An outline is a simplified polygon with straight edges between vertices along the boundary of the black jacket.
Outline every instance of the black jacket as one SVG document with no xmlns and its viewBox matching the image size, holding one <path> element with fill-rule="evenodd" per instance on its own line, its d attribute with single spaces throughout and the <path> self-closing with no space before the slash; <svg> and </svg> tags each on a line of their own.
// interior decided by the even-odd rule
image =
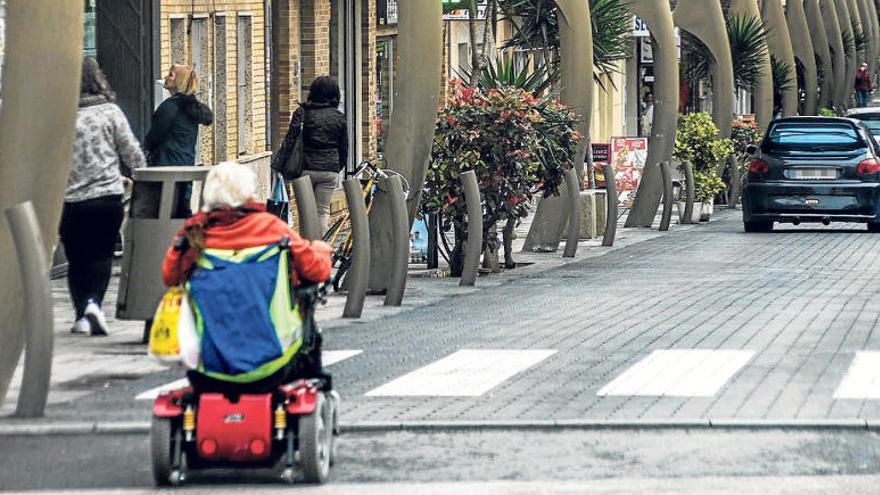
<svg viewBox="0 0 880 495">
<path fill-rule="evenodd" d="M 303 164 L 303 170 L 339 172 L 347 162 L 348 150 L 348 135 L 345 115 L 335 108 L 326 104 L 316 104 L 308 102 L 298 108 L 293 114 L 287 133 L 281 146 L 272 159 L 272 168 L 279 171 L 289 158 L 294 146 L 304 119 Z"/>
<path fill-rule="evenodd" d="M 158 166 L 187 165 L 193 165 L 195 161 L 195 148 L 198 136 L 198 124 L 209 125 L 213 122 L 213 115 L 211 109 L 197 100 L 195 96 L 178 93 L 165 100 L 157 109 L 152 117 L 151 127 L 145 139 L 145 148 L 149 155 L 149 165 Z"/>
</svg>

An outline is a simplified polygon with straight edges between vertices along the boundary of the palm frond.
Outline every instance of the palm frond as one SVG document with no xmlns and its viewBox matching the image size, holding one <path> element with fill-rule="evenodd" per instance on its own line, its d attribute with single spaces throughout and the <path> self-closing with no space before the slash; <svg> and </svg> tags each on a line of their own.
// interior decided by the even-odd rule
<svg viewBox="0 0 880 495">
<path fill-rule="evenodd" d="M 796 82 L 796 80 L 793 73 L 794 69 L 790 64 L 777 60 L 776 57 L 771 55 L 771 64 L 774 89 L 774 100 L 778 95 L 778 99 L 781 100 L 782 94 L 793 89 Z"/>
<path fill-rule="evenodd" d="M 863 52 L 867 45 L 867 36 L 863 32 L 860 26 L 855 19 L 850 19 L 852 27 L 853 36 L 853 40 L 854 50 L 857 52 Z"/>
<path fill-rule="evenodd" d="M 763 62 L 767 52 L 767 31 L 762 21 L 756 17 L 738 15 L 727 18 L 727 31 L 730 44 L 734 73 L 735 84 L 738 89 L 748 89 L 753 88 L 763 71 Z"/>
<path fill-rule="evenodd" d="M 545 93 L 558 78 L 558 74 L 545 65 L 538 65 L 532 69 L 528 67 L 518 67 L 510 56 L 503 56 L 494 61 L 488 61 L 486 65 L 481 68 L 476 78 L 476 85 L 485 89 L 497 89 L 503 86 L 510 86 L 522 89 L 536 95 Z M 464 81 L 471 81 L 473 74 L 472 69 L 464 69 L 458 76 Z"/>
</svg>

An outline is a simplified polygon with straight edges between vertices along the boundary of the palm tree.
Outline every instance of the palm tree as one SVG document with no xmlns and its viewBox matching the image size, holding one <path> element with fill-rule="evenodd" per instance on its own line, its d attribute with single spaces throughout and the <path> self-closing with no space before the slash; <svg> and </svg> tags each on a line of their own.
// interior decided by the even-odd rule
<svg viewBox="0 0 880 495">
<path fill-rule="evenodd" d="M 773 82 L 773 86 L 774 114 L 777 108 L 781 108 L 782 104 L 783 94 L 789 91 L 794 87 L 795 79 L 793 76 L 793 67 L 789 64 L 778 60 L 775 56 L 771 55 L 771 66 Z"/>
<path fill-rule="evenodd" d="M 732 58 L 735 86 L 739 89 L 752 89 L 762 74 L 763 59 L 767 51 L 767 41 L 768 31 L 762 21 L 757 17 L 733 15 L 727 17 L 726 25 Z M 700 79 L 709 79 L 710 67 L 713 58 L 709 49 L 698 38 L 686 32 L 681 35 L 694 48 L 684 56 L 685 77 L 695 80 Z"/>
<path fill-rule="evenodd" d="M 554 0 L 497 0 L 500 15 L 511 23 L 514 29 L 513 37 L 505 44 L 503 48 L 522 50 L 537 51 L 541 54 L 544 64 L 554 70 L 558 67 L 560 43 L 559 39 L 558 8 Z M 631 15 L 627 9 L 627 2 L 619 0 L 590 0 L 590 8 L 593 39 L 593 54 L 594 80 L 605 90 L 601 75 L 609 76 L 618 71 L 616 62 L 627 58 L 632 54 L 631 28 Z"/>
</svg>

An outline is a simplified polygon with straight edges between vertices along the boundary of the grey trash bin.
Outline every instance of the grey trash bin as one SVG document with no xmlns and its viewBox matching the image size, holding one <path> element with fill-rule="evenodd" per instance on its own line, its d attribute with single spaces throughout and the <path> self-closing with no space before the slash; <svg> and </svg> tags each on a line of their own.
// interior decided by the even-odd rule
<svg viewBox="0 0 880 495">
<path fill-rule="evenodd" d="M 183 224 L 185 218 L 181 218 L 177 203 L 181 190 L 194 181 L 203 184 L 209 169 L 206 167 L 179 166 L 139 168 L 133 171 L 132 178 L 134 183 L 129 217 L 124 239 L 125 245 L 117 304 L 116 318 L 123 320 L 142 320 L 147 322 L 152 319 L 159 301 L 166 290 L 161 277 L 161 269 L 163 258 L 174 236 Z M 145 341 L 148 334 L 145 326 Z M 193 187 L 194 196 L 197 188 Z"/>
</svg>

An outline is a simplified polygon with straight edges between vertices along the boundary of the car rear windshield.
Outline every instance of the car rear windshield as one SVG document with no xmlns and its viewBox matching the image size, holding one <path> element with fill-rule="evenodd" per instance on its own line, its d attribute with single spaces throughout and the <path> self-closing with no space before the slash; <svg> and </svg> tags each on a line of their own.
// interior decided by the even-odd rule
<svg viewBox="0 0 880 495">
<path fill-rule="evenodd" d="M 880 132 L 880 114 L 860 114 L 853 117 L 861 121 L 875 136 Z"/>
<path fill-rule="evenodd" d="M 830 123 L 824 122 L 820 123 L 800 122 L 780 122 L 773 125 L 768 132 L 764 145 L 776 150 L 784 149 L 817 151 L 852 150 L 867 147 L 860 137 L 856 128 L 847 123 Z"/>
</svg>

